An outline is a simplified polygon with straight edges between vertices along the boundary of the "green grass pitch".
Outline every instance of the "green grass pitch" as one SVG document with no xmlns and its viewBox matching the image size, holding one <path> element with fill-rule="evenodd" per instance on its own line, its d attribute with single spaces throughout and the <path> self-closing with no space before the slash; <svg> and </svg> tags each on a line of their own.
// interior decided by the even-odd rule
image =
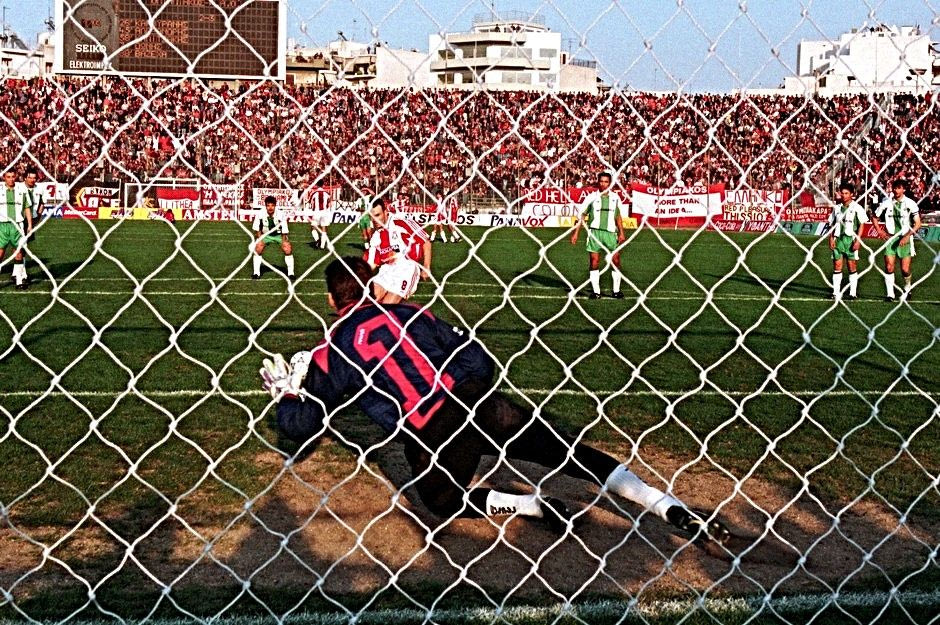
<svg viewBox="0 0 940 625">
<path fill-rule="evenodd" d="M 739 478 L 749 473 L 791 489 L 806 477 L 813 495 L 830 503 L 849 502 L 872 489 L 891 506 L 935 525 L 940 518 L 936 477 L 940 471 L 940 347 L 940 278 L 938 250 L 922 245 L 914 264 L 916 288 L 910 303 L 885 303 L 881 275 L 863 253 L 860 300 L 838 304 L 829 300 L 831 268 L 826 241 L 788 236 L 642 230 L 633 232 L 623 254 L 626 299 L 587 300 L 587 254 L 560 230 L 467 229 L 468 241 L 433 245 L 435 284 L 421 283 L 414 302 L 429 305 L 437 316 L 469 326 L 505 367 L 499 386 L 538 406 L 558 425 L 612 451 L 629 455 L 632 445 L 692 456 L 704 449 L 718 470 Z M 333 320 L 326 303 L 323 269 L 332 257 L 310 246 L 305 226 L 291 224 L 299 279 L 288 293 L 280 250 L 270 245 L 264 256 L 272 265 L 257 282 L 250 279 L 249 232 L 232 223 L 52 222 L 44 224 L 32 248 L 56 282 L 30 261 L 30 289 L 14 290 L 8 263 L 0 274 L 0 499 L 5 525 L 24 532 L 80 524 L 90 508 L 128 542 L 143 534 L 183 494 L 222 519 L 262 492 L 280 467 L 260 466 L 252 459 L 283 444 L 271 426 L 271 399 L 260 392 L 257 371 L 264 356 L 275 351 L 288 355 L 317 343 Z M 340 476 L 355 465 L 355 454 L 330 442 Z M 361 254 L 357 233 L 350 231 L 335 245 L 339 254 Z M 370 429 L 356 409 L 348 409 L 350 420 Z M 19 616 L 3 602 L 0 618 Z M 73 599 L 84 601 L 84 589 L 76 586 Z M 601 287 L 610 291 L 610 276 L 604 273 Z"/>
</svg>

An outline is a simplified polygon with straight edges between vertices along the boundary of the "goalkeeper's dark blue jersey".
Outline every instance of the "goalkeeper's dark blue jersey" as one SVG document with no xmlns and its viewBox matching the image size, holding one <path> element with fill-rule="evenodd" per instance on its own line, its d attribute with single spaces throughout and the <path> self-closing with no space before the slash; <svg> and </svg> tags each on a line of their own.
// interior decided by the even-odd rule
<svg viewBox="0 0 940 625">
<path fill-rule="evenodd" d="M 345 317 L 329 337 L 312 350 L 312 359 L 303 385 L 308 395 L 305 400 L 285 398 L 278 405 L 278 423 L 286 435 L 295 440 L 304 441 L 322 432 L 322 420 L 349 395 L 371 419 L 389 432 L 404 423 L 419 431 L 452 394 L 452 390 L 463 382 L 472 379 L 491 383 L 494 372 L 494 362 L 479 342 L 470 339 L 466 331 L 439 320 L 430 313 L 410 304 L 383 306 L 367 304 L 341 312 Z"/>
</svg>

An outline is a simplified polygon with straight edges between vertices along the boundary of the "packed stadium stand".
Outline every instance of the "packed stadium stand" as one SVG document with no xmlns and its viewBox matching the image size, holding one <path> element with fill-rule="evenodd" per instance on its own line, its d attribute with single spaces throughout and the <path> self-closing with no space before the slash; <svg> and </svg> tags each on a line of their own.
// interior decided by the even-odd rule
<svg viewBox="0 0 940 625">
<path fill-rule="evenodd" d="M 10 80 L 0 94 L 0 113 L 23 136 L 5 135 L 0 160 L 21 165 L 31 158 L 59 182 L 72 182 L 86 175 L 123 180 L 203 176 L 210 182 L 296 187 L 319 179 L 337 184 L 395 188 L 408 193 L 455 189 L 471 180 L 469 190 L 478 195 L 516 197 L 519 188 L 547 178 L 567 186 L 591 181 L 599 161 L 621 169 L 629 180 L 667 186 L 677 182 L 724 183 L 730 188 L 799 189 L 814 185 L 824 193 L 836 178 L 884 186 L 896 175 L 909 177 L 914 197 L 937 199 L 933 171 L 940 168 L 938 114 L 930 97 L 895 96 L 801 97 L 690 94 L 654 94 L 554 95 L 530 92 L 497 92 L 323 89 L 270 83 L 212 86 L 197 80 L 98 79 Z"/>
</svg>

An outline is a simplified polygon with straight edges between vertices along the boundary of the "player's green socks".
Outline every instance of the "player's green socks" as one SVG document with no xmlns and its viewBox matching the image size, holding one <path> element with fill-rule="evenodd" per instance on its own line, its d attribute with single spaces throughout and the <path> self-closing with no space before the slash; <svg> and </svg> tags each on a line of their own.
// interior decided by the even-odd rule
<svg viewBox="0 0 940 625">
<path fill-rule="evenodd" d="M 623 465 L 619 465 L 610 475 L 605 482 L 604 488 L 624 498 L 639 504 L 654 513 L 661 518 L 668 521 L 666 513 L 671 506 L 685 506 L 676 498 L 648 485 Z"/>
</svg>

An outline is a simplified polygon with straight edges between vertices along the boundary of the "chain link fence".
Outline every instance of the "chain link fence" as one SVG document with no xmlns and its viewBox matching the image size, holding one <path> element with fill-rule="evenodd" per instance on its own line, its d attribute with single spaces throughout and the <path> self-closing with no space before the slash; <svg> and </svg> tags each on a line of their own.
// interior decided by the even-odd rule
<svg viewBox="0 0 940 625">
<path fill-rule="evenodd" d="M 58 19 L 78 21 L 78 40 L 106 47 L 80 50 L 76 63 L 123 62 L 136 69 L 5 81 L 0 100 L 6 190 L 0 287 L 0 460 L 0 618 L 7 622 L 275 621 L 280 622 L 936 622 L 940 459 L 937 452 L 940 303 L 934 7 L 887 3 L 832 7 L 807 3 L 585 7 L 549 2 L 507 13 L 482 4 L 277 2 L 287 51 L 283 78 L 223 80 L 212 55 L 190 56 L 182 38 L 274 77 L 280 70 L 265 51 L 277 33 L 245 21 L 255 2 L 64 2 Z M 379 305 L 357 258 L 396 244 L 380 233 L 395 218 L 436 238 L 411 232 L 400 244 L 434 251 L 410 305 Z M 183 62 L 173 78 L 139 75 L 163 53 Z M 361 225 L 355 225 L 378 197 L 398 212 Z M 262 388 L 257 367 L 277 353 L 292 362 L 267 368 L 273 396 Z M 137 14 L 135 26 L 109 31 L 106 16 Z M 261 225 L 268 196 L 285 228 Z M 223 34 L 202 42 L 199 19 Z"/>
</svg>

